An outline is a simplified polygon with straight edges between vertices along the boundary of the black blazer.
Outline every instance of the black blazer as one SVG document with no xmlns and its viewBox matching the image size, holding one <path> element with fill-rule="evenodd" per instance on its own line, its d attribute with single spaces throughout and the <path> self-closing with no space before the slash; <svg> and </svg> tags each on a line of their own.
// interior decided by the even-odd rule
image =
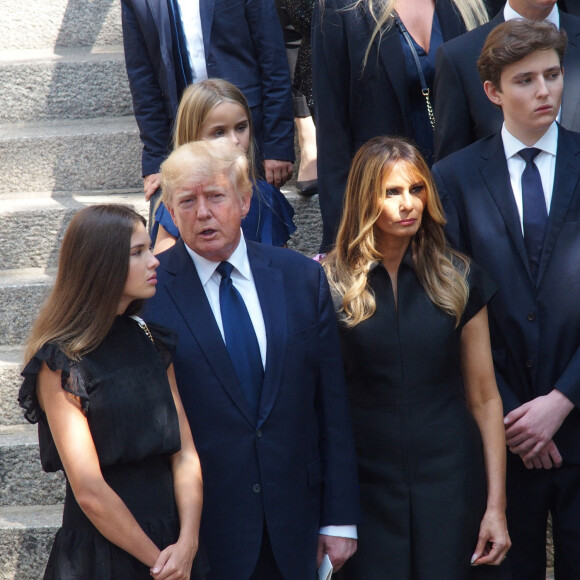
<svg viewBox="0 0 580 580">
<path fill-rule="evenodd" d="M 351 160 L 360 146 L 372 138 L 383 134 L 412 137 L 413 129 L 410 117 L 404 56 L 397 30 L 393 28 L 383 35 L 380 45 L 377 38 L 371 50 L 364 71 L 362 67 L 365 52 L 375 24 L 367 11 L 362 8 L 355 11 L 343 9 L 352 4 L 351 0 L 325 0 L 323 8 L 318 1 L 315 6 L 312 38 L 313 48 L 313 83 L 317 125 L 318 161 L 318 187 L 323 223 L 323 248 L 328 249 L 334 242 L 342 213 L 342 202 Z M 444 39 L 450 39 L 464 32 L 465 28 L 450 0 L 438 0 L 436 7 Z"/>
<path fill-rule="evenodd" d="M 447 217 L 446 233 L 452 245 L 465 252 L 484 268 L 501 288 L 489 305 L 491 340 L 497 379 L 506 414 L 526 401 L 557 388 L 576 405 L 553 439 L 565 460 L 580 463 L 580 222 L 580 135 L 559 127 L 559 133 L 554 186 L 547 231 L 536 284 L 532 283 L 519 217 L 511 187 L 501 133 L 485 138 L 435 164 L 433 173 Z"/>
<path fill-rule="evenodd" d="M 501 111 L 486 97 L 476 64 L 488 34 L 496 26 L 504 21 L 503 9 L 488 23 L 440 46 L 437 55 L 435 85 L 434 89 L 436 125 L 435 134 L 435 155 L 438 160 L 482 138 L 496 133 L 501 129 L 503 118 Z M 580 19 L 560 11 L 560 25 L 568 33 L 568 45 L 563 64 L 565 70 L 561 122 L 562 126 L 575 131 L 580 131 Z"/>
<path fill-rule="evenodd" d="M 558 0 L 558 5 L 560 9 L 568 13 L 573 15 L 580 16 L 580 3 L 576 0 Z"/>
<path fill-rule="evenodd" d="M 265 521 L 273 552 L 284 578 L 314 578 L 319 526 L 359 523 L 359 513 L 356 462 L 336 320 L 326 277 L 317 262 L 289 250 L 248 242 L 248 255 L 265 323 L 268 344 L 263 386 L 257 425 L 251 415 L 221 335 L 192 260 L 181 238 L 174 247 L 159 256 L 157 295 L 146 303 L 145 320 L 160 323 L 177 331 L 179 340 L 174 362 L 177 382 L 201 462 L 204 481 L 204 505 L 200 535 L 209 556 L 212 578 L 248 579 L 258 559 Z"/>
</svg>

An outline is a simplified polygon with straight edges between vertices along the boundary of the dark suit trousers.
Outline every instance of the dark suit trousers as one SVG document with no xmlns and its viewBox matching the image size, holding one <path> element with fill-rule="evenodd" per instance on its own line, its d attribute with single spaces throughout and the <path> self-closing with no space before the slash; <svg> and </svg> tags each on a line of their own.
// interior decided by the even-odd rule
<svg viewBox="0 0 580 580">
<path fill-rule="evenodd" d="M 519 457 L 508 452 L 507 473 L 507 518 L 512 547 L 508 554 L 511 566 L 513 580 L 546 580 L 546 531 L 548 512 L 552 514 L 553 535 L 555 551 L 555 580 L 580 580 L 580 465 L 564 463 L 562 467 L 549 470 L 526 469 Z"/>
<path fill-rule="evenodd" d="M 284 579 L 276 563 L 270 542 L 266 522 L 264 522 L 263 531 L 262 542 L 258 559 L 255 569 L 249 580 L 284 580 Z"/>
</svg>

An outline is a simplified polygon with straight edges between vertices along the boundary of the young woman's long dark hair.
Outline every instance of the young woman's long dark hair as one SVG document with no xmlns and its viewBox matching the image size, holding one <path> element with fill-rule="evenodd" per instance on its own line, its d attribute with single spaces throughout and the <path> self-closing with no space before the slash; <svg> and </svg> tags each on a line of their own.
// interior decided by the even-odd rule
<svg viewBox="0 0 580 580">
<path fill-rule="evenodd" d="M 25 363 L 47 342 L 57 343 L 62 351 L 71 359 L 76 359 L 97 347 L 105 337 L 114 322 L 128 274 L 131 238 L 136 225 L 145 222 L 144 218 L 127 206 L 111 204 L 90 206 L 79 211 L 72 219 L 65 234 L 60 251 L 58 271 L 54 287 L 42 308 L 32 328 L 25 350 Z M 143 302 L 139 300 L 131 303 L 126 310 L 126 314 L 135 314 L 140 308 Z"/>
</svg>

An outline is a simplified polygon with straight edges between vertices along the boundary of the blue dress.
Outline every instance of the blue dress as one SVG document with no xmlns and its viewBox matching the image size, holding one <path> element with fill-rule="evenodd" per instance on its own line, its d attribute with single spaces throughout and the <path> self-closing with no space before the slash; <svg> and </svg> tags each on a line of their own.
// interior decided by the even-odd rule
<svg viewBox="0 0 580 580">
<path fill-rule="evenodd" d="M 277 246 L 284 246 L 296 228 L 293 222 L 294 210 L 281 191 L 264 180 L 257 180 L 254 184 L 250 208 L 248 214 L 242 221 L 242 229 L 246 240 Z M 162 201 L 155 212 L 154 222 L 151 232 L 151 239 L 154 244 L 161 224 L 169 234 L 177 238 L 180 234 Z"/>
</svg>

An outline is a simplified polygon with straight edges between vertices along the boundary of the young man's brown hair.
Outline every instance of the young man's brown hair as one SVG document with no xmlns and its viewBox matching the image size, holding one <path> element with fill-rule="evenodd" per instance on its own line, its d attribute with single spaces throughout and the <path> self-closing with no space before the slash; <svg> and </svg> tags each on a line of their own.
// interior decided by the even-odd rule
<svg viewBox="0 0 580 580">
<path fill-rule="evenodd" d="M 565 31 L 546 21 L 531 21 L 515 19 L 501 24 L 494 28 L 488 35 L 478 61 L 477 66 L 482 83 L 489 81 L 497 88 L 501 89 L 500 78 L 505 67 L 520 61 L 532 53 L 539 50 L 555 50 L 559 56 L 560 64 L 562 64 L 567 42 L 567 36 Z"/>
</svg>

